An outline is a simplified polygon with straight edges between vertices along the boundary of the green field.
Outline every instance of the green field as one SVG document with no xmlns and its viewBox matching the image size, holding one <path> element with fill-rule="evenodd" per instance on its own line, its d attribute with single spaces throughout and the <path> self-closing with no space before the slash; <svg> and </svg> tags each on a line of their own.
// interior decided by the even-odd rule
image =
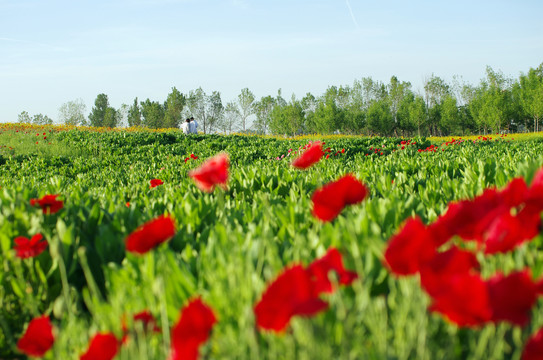
<svg viewBox="0 0 543 360">
<path fill-rule="evenodd" d="M 522 327 L 503 322 L 474 328 L 458 327 L 439 314 L 427 311 L 430 302 L 417 277 L 394 277 L 382 262 L 387 242 L 407 219 L 416 215 L 427 225 L 444 212 L 451 201 L 474 198 L 490 187 L 504 188 L 514 177 L 524 177 L 528 184 L 543 165 L 543 137 L 502 135 L 450 143 L 447 139 L 410 139 L 371 137 L 312 137 L 325 142 L 329 155 L 305 171 L 291 167 L 294 152 L 308 143 L 308 138 L 285 139 L 244 136 L 197 135 L 188 137 L 177 131 L 95 131 L 47 126 L 6 125 L 0 128 L 0 249 L 2 269 L 0 273 L 0 359 L 22 358 L 16 344 L 31 319 L 46 313 L 55 327 L 55 342 L 45 359 L 75 359 L 86 350 L 91 336 L 100 331 L 122 336 L 122 319 L 148 309 L 156 319 L 161 332 L 149 332 L 136 325 L 115 359 L 167 359 L 171 343 L 169 334 L 187 301 L 199 297 L 213 309 L 218 320 L 208 341 L 199 349 L 202 359 L 519 359 L 528 337 L 543 326 L 540 300 L 534 307 L 528 324 Z M 305 266 L 326 253 L 331 246 L 341 251 L 346 268 L 357 272 L 359 279 L 322 298 L 329 303 L 329 309 L 312 317 L 294 317 L 283 334 L 258 330 L 253 310 L 266 288 L 288 266 L 299 262 Z M 323 223 L 311 215 L 313 191 L 349 172 L 369 187 L 369 196 L 359 204 L 346 207 L 334 221 Z M 543 275 L 542 231 L 539 236 L 508 253 L 485 257 L 478 253 L 482 275 L 488 277 L 497 270 L 507 273 L 529 267 L 535 280 Z M 165 213 L 175 218 L 176 232 L 172 239 L 140 257 L 125 251 L 125 238 L 139 226 Z M 204 194 L 187 175 L 207 158 L 225 151 L 231 160 L 227 189 Z M 41 233 L 48 242 L 48 248 L 35 258 L 19 259 L 14 252 L 14 238 Z M 59 213 L 45 214 L 29 200 L 56 193 L 65 202 Z M 161 179 L 165 184 L 150 189 L 150 179 Z M 186 160 L 192 153 L 199 158 Z"/>
</svg>

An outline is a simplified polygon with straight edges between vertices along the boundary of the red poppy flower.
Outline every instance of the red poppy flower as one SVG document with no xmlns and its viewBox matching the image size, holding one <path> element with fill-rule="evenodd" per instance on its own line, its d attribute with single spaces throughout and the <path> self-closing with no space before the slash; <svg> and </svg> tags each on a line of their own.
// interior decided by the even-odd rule
<svg viewBox="0 0 543 360">
<path fill-rule="evenodd" d="M 199 189 L 205 192 L 212 192 L 217 184 L 225 190 L 228 177 L 229 160 L 227 153 L 221 153 L 209 159 L 208 159 L 197 169 L 189 171 L 188 175 L 194 180 Z"/>
<path fill-rule="evenodd" d="M 198 156 L 195 155 L 191 153 L 190 158 L 195 160 L 198 159 Z"/>
<path fill-rule="evenodd" d="M 22 337 L 21 337 L 17 343 L 17 348 L 26 355 L 40 357 L 44 355 L 53 345 L 55 341 L 49 317 L 45 315 L 35 318 L 30 321 L 26 330 Z"/>
<path fill-rule="evenodd" d="M 312 262 L 309 266 L 307 270 L 314 284 L 314 289 L 315 295 L 319 295 L 321 293 L 332 293 L 334 289 L 333 289 L 332 284 L 329 278 L 329 272 L 334 271 L 338 278 L 338 283 L 342 285 L 350 285 L 358 276 L 356 272 L 346 270 L 343 264 L 341 253 L 336 248 L 330 248 L 324 256 Z"/>
<path fill-rule="evenodd" d="M 521 359 L 524 360 L 541 360 L 543 352 L 543 327 L 540 330 L 529 338 L 525 346 Z"/>
<path fill-rule="evenodd" d="M 292 317 L 297 315 L 304 316 L 312 316 L 324 310 L 328 307 L 327 303 L 315 296 L 315 287 L 309 272 L 304 269 L 301 265 L 295 265 L 284 270 L 268 287 L 262 296 L 261 300 L 257 303 L 254 309 L 257 326 L 262 329 L 271 330 L 277 332 L 283 331 L 288 325 Z"/>
<path fill-rule="evenodd" d="M 150 188 L 152 188 L 156 187 L 160 185 L 163 185 L 163 181 L 160 179 L 151 179 L 150 182 Z"/>
<path fill-rule="evenodd" d="M 313 207 L 312 214 L 319 219 L 323 221 L 330 221 L 337 217 L 346 205 L 350 205 L 359 203 L 368 195 L 369 191 L 367 187 L 350 174 L 349 173 L 336 181 L 327 184 L 321 188 L 316 190 L 312 196 Z"/>
<path fill-rule="evenodd" d="M 322 158 L 323 154 L 322 145 L 320 142 L 316 141 L 309 146 L 302 154 L 302 155 L 297 158 L 292 162 L 292 166 L 299 169 L 306 169 L 316 163 Z"/>
<path fill-rule="evenodd" d="M 164 242 L 175 235 L 175 224 L 173 218 L 166 215 L 162 215 L 140 226 L 125 239 L 126 250 L 138 254 L 143 254 Z"/>
<path fill-rule="evenodd" d="M 191 301 L 182 311 L 178 323 L 173 327 L 171 335 L 171 351 L 170 360 L 190 359 L 197 359 L 198 355 L 199 347 L 209 339 L 210 333 L 217 319 L 212 309 L 199 298 Z"/>
<path fill-rule="evenodd" d="M 419 218 L 415 217 L 407 220 L 402 227 L 400 231 L 396 234 L 388 241 L 388 245 L 384 255 L 386 264 L 392 272 L 398 275 L 407 275 L 414 274 L 420 271 L 421 265 L 426 263 L 434 257 L 436 250 L 431 236 L 431 232 L 427 229 Z"/>
<path fill-rule="evenodd" d="M 538 285 L 531 279 L 531 274 L 529 270 L 524 270 L 509 274 L 508 276 L 498 273 L 487 281 L 490 302 L 492 310 L 492 320 L 496 322 L 499 321 L 507 321 L 515 325 L 524 326 L 529 322 L 532 308 L 536 302 L 538 293 Z"/>
<path fill-rule="evenodd" d="M 57 200 L 58 194 L 53 195 L 45 195 L 39 199 L 30 199 L 30 206 L 37 206 L 41 207 L 44 214 L 52 214 L 58 212 L 63 206 L 63 201 Z"/>
<path fill-rule="evenodd" d="M 481 278 L 479 274 L 466 273 L 449 277 L 440 292 L 433 297 L 433 302 L 430 308 L 431 311 L 438 312 L 444 315 L 452 322 L 462 327 L 465 326 L 470 327 L 479 326 L 491 320 L 492 314 L 492 310 L 486 284 Z"/>
<path fill-rule="evenodd" d="M 138 321 L 143 323 L 143 327 L 145 330 L 149 329 L 153 331 L 154 332 L 161 332 L 160 328 L 157 325 L 156 320 L 153 316 L 151 312 L 147 310 L 145 310 L 140 312 L 133 315 L 133 318 L 134 322 Z"/>
<path fill-rule="evenodd" d="M 488 227 L 485 238 L 485 254 L 505 253 L 512 250 L 517 246 L 526 240 L 527 240 L 534 236 L 527 238 L 525 237 L 524 226 L 529 226 L 528 223 L 524 225 L 520 222 L 518 217 L 514 216 L 509 213 L 506 213 L 501 216 L 497 217 L 489 227 Z"/>
<path fill-rule="evenodd" d="M 428 294 L 432 296 L 436 296 L 442 292 L 447 285 L 449 279 L 455 276 L 468 273 L 474 270 L 479 270 L 480 266 L 474 254 L 465 250 L 462 250 L 455 246 L 445 251 L 437 254 L 430 260 L 422 264 L 420 269 L 421 285 Z"/>
<path fill-rule="evenodd" d="M 91 340 L 88 348 L 86 352 L 80 356 L 80 360 L 112 360 L 116 355 L 119 349 L 119 343 L 116 337 L 111 333 L 97 333 Z"/>
<path fill-rule="evenodd" d="M 21 236 L 14 239 L 15 244 L 14 249 L 16 252 L 16 256 L 20 258 L 26 258 L 35 257 L 42 253 L 46 248 L 48 244 L 46 240 L 42 241 L 44 237 L 40 234 L 36 234 L 30 239 Z"/>
</svg>

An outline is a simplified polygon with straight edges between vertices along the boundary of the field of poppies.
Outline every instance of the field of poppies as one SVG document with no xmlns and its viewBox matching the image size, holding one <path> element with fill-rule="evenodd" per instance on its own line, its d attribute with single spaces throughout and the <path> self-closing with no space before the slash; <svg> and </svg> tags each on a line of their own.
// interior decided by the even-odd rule
<svg viewBox="0 0 543 360">
<path fill-rule="evenodd" d="M 497 135 L 449 139 L 318 136 L 289 139 L 242 136 L 197 135 L 189 137 L 175 131 L 115 130 L 5 124 L 0 127 L 0 302 L 0 359 L 17 359 L 29 356 L 48 359 L 538 359 L 543 357 L 543 320 L 541 298 L 543 286 L 542 216 L 543 210 L 543 138 L 536 135 Z"/>
</svg>

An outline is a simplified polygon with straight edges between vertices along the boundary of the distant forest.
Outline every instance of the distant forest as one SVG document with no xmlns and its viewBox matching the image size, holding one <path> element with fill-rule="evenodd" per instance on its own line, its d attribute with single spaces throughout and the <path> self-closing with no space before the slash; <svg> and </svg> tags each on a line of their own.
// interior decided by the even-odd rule
<svg viewBox="0 0 543 360">
<path fill-rule="evenodd" d="M 123 104 L 119 109 L 111 108 L 107 94 L 98 94 L 88 117 L 85 104 L 79 99 L 65 103 L 59 108 L 59 122 L 65 124 L 102 127 L 141 126 L 152 128 L 178 128 L 185 118 L 193 116 L 199 124 L 199 131 L 205 133 L 224 133 L 243 132 L 247 133 L 292 135 L 313 133 L 328 134 L 335 133 L 348 134 L 422 136 L 440 136 L 510 132 L 541 131 L 543 112 L 543 63 L 536 68 L 531 68 L 516 79 L 511 78 L 487 66 L 485 77 L 475 86 L 464 82 L 461 77 L 454 77 L 452 83 L 448 83 L 438 76 L 433 75 L 425 79 L 422 92 L 413 91 L 411 83 L 399 80 L 396 76 L 392 76 L 388 84 L 367 77 L 354 81 L 352 86 L 331 86 L 319 97 L 308 92 L 301 100 L 292 95 L 291 99 L 284 99 L 280 89 L 276 96 L 265 96 L 258 100 L 248 88 L 242 89 L 236 100 L 223 104 L 220 92 L 215 91 L 207 95 L 200 87 L 185 94 L 173 87 L 163 103 L 148 99 L 141 101 L 136 97 L 131 105 Z M 53 123 L 50 118 L 41 114 L 31 116 L 24 110 L 18 117 L 19 122 L 42 124 Z"/>
</svg>

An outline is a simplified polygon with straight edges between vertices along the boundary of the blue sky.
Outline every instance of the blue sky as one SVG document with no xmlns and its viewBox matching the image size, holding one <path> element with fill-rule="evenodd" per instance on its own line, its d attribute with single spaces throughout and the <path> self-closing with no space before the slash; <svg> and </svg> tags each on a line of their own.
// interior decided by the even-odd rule
<svg viewBox="0 0 543 360">
<path fill-rule="evenodd" d="M 65 102 L 82 98 L 89 113 L 97 94 L 106 92 L 113 107 L 132 103 L 135 97 L 163 102 L 173 86 L 185 94 L 201 86 L 206 92 L 221 91 L 223 103 L 235 99 L 242 88 L 248 87 L 258 97 L 276 95 L 279 87 L 287 100 L 294 93 L 299 99 L 309 92 L 316 96 L 322 95 L 328 86 L 351 85 L 355 79 L 367 77 L 386 82 L 395 74 L 401 81 L 411 81 L 414 90 L 422 89 L 423 79 L 433 73 L 451 82 L 453 75 L 461 75 L 465 81 L 476 85 L 484 76 L 486 64 L 514 78 L 543 62 L 543 23 L 541 19 L 543 4 L 540 0 L 498 1 L 458 0 L 454 1 L 278 0 L 110 0 L 102 1 L 0 0 L 0 122 L 15 122 L 20 112 L 41 113 L 57 120 L 59 107 Z"/>
</svg>

